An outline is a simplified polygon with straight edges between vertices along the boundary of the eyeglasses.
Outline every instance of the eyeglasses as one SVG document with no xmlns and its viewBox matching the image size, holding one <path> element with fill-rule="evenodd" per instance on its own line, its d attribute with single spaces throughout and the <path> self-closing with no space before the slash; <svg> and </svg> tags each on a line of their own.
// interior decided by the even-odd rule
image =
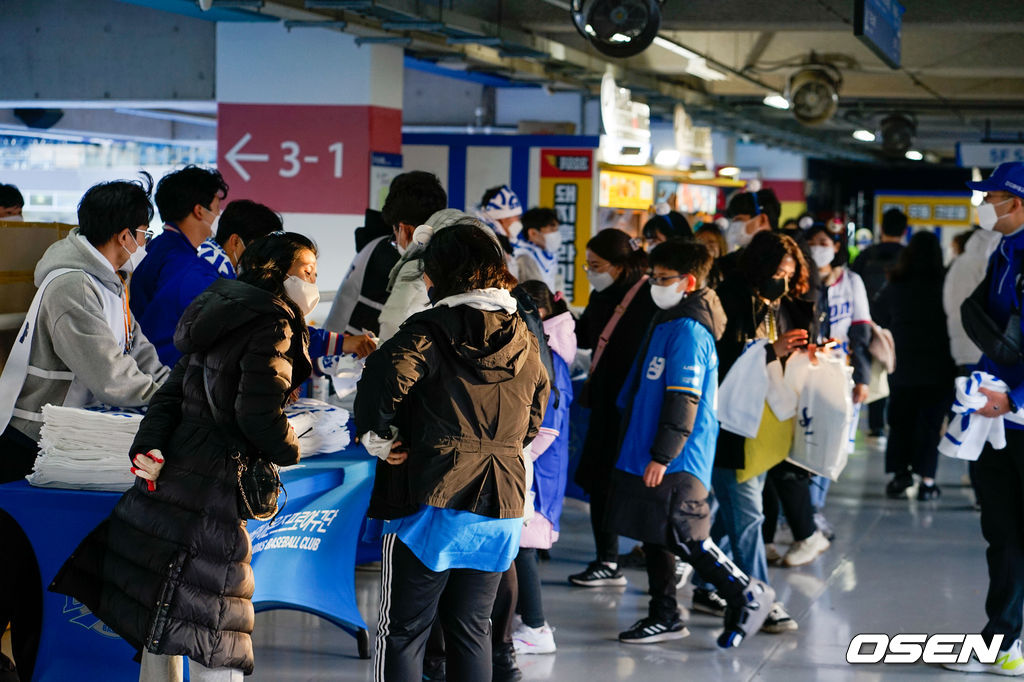
<svg viewBox="0 0 1024 682">
<path fill-rule="evenodd" d="M 135 232 L 138 234 L 140 231 L 143 235 L 144 241 L 143 240 L 144 245 L 148 245 L 156 236 L 156 232 L 151 229 L 146 229 L 136 228 Z M 138 237 L 135 238 L 138 240 Z"/>
<path fill-rule="evenodd" d="M 684 275 L 658 277 L 654 276 L 653 272 L 649 271 L 647 274 L 650 282 L 656 286 L 662 286 L 667 284 L 674 280 L 682 279 Z"/>
</svg>

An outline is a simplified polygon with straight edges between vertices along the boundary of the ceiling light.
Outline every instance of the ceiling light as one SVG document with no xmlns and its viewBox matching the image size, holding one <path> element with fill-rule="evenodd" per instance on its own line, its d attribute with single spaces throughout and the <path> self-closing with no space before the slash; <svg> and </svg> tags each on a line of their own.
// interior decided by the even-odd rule
<svg viewBox="0 0 1024 682">
<path fill-rule="evenodd" d="M 876 139 L 876 135 L 871 131 L 864 129 L 860 129 L 853 132 L 852 136 L 856 139 L 863 142 L 874 142 Z"/>
<path fill-rule="evenodd" d="M 667 148 L 659 151 L 656 153 L 654 161 L 655 165 L 668 168 L 677 166 L 680 158 L 680 153 L 677 149 Z"/>
<path fill-rule="evenodd" d="M 909 160 L 916 161 L 921 161 L 925 158 L 922 152 L 915 150 L 908 150 L 905 154 L 905 158 Z"/>
<path fill-rule="evenodd" d="M 570 15 L 576 29 L 600 52 L 613 58 L 625 58 L 635 56 L 650 46 L 656 36 L 660 25 L 662 0 L 571 0 Z"/>
<path fill-rule="evenodd" d="M 727 75 L 711 68 L 703 57 L 681 45 L 657 35 L 653 40 L 653 44 L 686 59 L 685 71 L 689 74 L 705 80 L 714 81 L 725 80 Z"/>
<path fill-rule="evenodd" d="M 790 107 L 790 102 L 782 95 L 775 92 L 764 97 L 763 102 L 766 105 L 770 107 L 782 110 L 788 110 Z"/>
<path fill-rule="evenodd" d="M 839 99 L 838 94 L 842 79 L 839 70 L 829 64 L 808 64 L 791 75 L 787 82 L 786 97 L 791 104 L 793 115 L 800 123 L 811 126 L 820 125 L 830 120 L 837 111 Z"/>
<path fill-rule="evenodd" d="M 718 174 L 725 177 L 734 177 L 740 174 L 740 170 L 737 166 L 724 166 L 718 170 Z"/>
</svg>

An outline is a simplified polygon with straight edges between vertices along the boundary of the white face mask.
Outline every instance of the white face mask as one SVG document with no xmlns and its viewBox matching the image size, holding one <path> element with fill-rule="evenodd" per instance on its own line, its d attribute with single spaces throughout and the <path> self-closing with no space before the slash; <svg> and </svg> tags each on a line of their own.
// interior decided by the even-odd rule
<svg viewBox="0 0 1024 682">
<path fill-rule="evenodd" d="M 507 235 L 510 240 L 515 240 L 523 229 L 523 226 L 520 220 L 517 219 L 506 227 Z"/>
<path fill-rule="evenodd" d="M 615 282 L 615 278 L 608 272 L 603 272 L 587 271 L 587 277 L 594 290 L 599 292 L 604 290 L 611 286 Z"/>
<path fill-rule="evenodd" d="M 318 304 L 320 299 L 320 293 L 317 285 L 306 281 L 294 275 L 287 277 L 284 283 L 284 288 L 287 295 L 299 308 L 302 312 L 304 316 L 308 316 Z"/>
<path fill-rule="evenodd" d="M 753 235 L 748 233 L 747 228 L 747 221 L 739 220 L 734 220 L 730 222 L 725 234 L 727 242 L 731 250 L 746 247 L 752 239 Z"/>
<path fill-rule="evenodd" d="M 686 296 L 685 291 L 677 291 L 678 282 L 668 285 L 651 285 L 651 297 L 656 306 L 661 309 L 668 310 L 679 304 Z"/>
<path fill-rule="evenodd" d="M 408 249 L 408 246 L 403 246 L 396 241 L 395 242 L 395 246 L 400 256 L 404 256 Z"/>
<path fill-rule="evenodd" d="M 544 248 L 548 253 L 555 254 L 560 250 L 562 243 L 562 237 L 560 231 L 554 231 L 556 232 L 544 233 L 544 238 L 545 244 Z"/>
<path fill-rule="evenodd" d="M 977 208 L 979 225 L 982 229 L 991 231 L 995 228 L 999 221 L 1006 216 L 1000 216 L 997 214 L 996 207 L 1014 200 L 1011 198 L 1001 202 L 993 203 L 984 202 Z"/>
<path fill-rule="evenodd" d="M 129 253 L 129 260 L 120 268 L 129 273 L 133 273 L 146 255 L 146 250 L 144 246 L 138 246 L 134 252 L 130 252 L 127 248 L 122 245 L 122 249 Z"/>
<path fill-rule="evenodd" d="M 9 221 L 20 222 L 25 220 L 22 214 L 18 214 L 16 215 L 12 215 L 8 216 L 0 217 L 0 220 L 5 221 Z"/>
<path fill-rule="evenodd" d="M 830 266 L 835 256 L 835 252 L 833 247 L 824 245 L 812 245 L 810 248 L 811 256 L 816 266 L 820 269 Z"/>
</svg>

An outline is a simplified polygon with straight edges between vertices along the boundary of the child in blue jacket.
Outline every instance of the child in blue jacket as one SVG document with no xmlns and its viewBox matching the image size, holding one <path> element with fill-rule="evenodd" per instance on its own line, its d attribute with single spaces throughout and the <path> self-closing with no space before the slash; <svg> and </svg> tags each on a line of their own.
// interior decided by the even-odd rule
<svg viewBox="0 0 1024 682">
<path fill-rule="evenodd" d="M 757 632 L 773 606 L 774 590 L 759 580 L 753 580 L 736 567 L 709 538 L 711 519 L 708 496 L 718 430 L 716 403 L 718 359 L 714 344 L 725 330 L 726 317 L 716 294 L 704 286 L 713 261 L 706 247 L 695 240 L 674 240 L 657 245 L 650 254 L 652 297 L 659 309 L 619 398 L 625 426 L 609 508 L 609 528 L 643 542 L 651 596 L 649 615 L 618 636 L 622 643 L 644 644 L 682 638 L 688 635 L 676 603 L 675 556 L 687 562 L 726 599 L 725 628 L 717 643 L 724 648 L 738 646 L 744 637 Z"/>
</svg>

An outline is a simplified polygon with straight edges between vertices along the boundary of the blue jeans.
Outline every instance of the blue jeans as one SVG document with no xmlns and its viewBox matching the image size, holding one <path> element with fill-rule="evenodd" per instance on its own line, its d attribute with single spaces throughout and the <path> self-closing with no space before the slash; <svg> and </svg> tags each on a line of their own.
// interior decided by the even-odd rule
<svg viewBox="0 0 1024 682">
<path fill-rule="evenodd" d="M 822 511 L 825 503 L 826 497 L 830 487 L 831 479 L 816 475 L 811 478 L 810 485 L 810 493 L 812 505 L 816 511 Z"/>
<path fill-rule="evenodd" d="M 762 496 L 765 478 L 765 473 L 741 483 L 737 482 L 735 470 L 715 467 L 712 473 L 712 486 L 719 506 L 714 525 L 722 528 L 729 541 L 733 562 L 752 578 L 768 582 L 766 554 L 762 534 L 762 526 L 764 518 Z M 714 527 L 711 536 L 715 537 Z"/>
</svg>

